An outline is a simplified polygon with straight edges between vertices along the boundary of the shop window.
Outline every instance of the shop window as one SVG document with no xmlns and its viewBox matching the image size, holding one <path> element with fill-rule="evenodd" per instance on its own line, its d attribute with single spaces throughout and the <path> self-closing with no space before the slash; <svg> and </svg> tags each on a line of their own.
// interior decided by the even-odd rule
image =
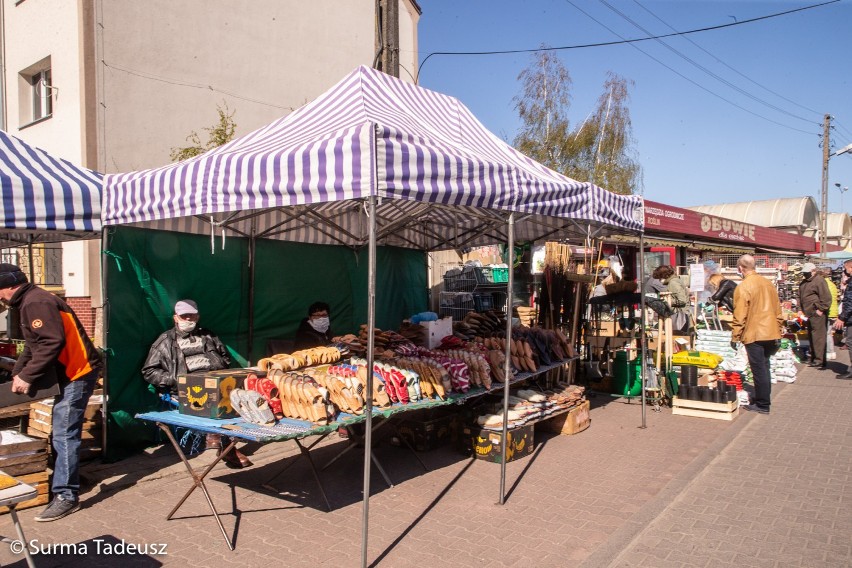
<svg viewBox="0 0 852 568">
<path fill-rule="evenodd" d="M 53 113 L 54 98 L 56 93 L 56 88 L 53 84 L 50 56 L 29 67 L 19 73 L 19 115 L 22 128 L 42 121 L 51 117 Z"/>
</svg>

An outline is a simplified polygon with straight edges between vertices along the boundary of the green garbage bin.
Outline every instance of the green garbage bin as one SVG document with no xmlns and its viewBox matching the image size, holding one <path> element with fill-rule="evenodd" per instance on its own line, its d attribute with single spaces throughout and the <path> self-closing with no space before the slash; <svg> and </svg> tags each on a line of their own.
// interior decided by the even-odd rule
<svg viewBox="0 0 852 568">
<path fill-rule="evenodd" d="M 628 361 L 628 352 L 625 350 L 617 350 L 615 356 L 613 378 L 613 395 L 620 396 L 634 397 L 641 396 L 640 357 Z"/>
</svg>

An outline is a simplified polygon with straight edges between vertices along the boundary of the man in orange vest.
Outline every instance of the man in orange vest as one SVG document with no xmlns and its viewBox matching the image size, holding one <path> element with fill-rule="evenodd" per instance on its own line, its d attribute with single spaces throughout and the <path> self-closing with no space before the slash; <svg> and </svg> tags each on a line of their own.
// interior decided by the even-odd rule
<svg viewBox="0 0 852 568">
<path fill-rule="evenodd" d="M 29 394 L 36 383 L 42 389 L 58 383 L 59 392 L 54 401 L 52 417 L 52 443 L 55 459 L 52 483 L 53 500 L 34 520 L 42 522 L 57 520 L 79 510 L 79 454 L 85 410 L 102 367 L 102 359 L 73 310 L 60 298 L 28 282 L 26 275 L 15 264 L 1 263 L 0 268 L 0 299 L 19 312 L 25 347 L 13 370 L 12 392 Z"/>
</svg>

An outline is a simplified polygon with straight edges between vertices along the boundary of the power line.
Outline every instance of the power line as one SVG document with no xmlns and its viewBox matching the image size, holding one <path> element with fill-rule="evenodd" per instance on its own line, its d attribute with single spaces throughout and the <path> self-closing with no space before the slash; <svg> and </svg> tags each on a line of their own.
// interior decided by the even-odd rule
<svg viewBox="0 0 852 568">
<path fill-rule="evenodd" d="M 764 116 L 748 109 L 703 86 L 701 84 L 686 76 L 642 49 L 638 46 L 631 43 L 630 45 L 651 59 L 655 61 L 675 74 L 711 95 L 739 109 L 752 115 L 785 128 L 805 134 L 812 134 L 814 133 L 789 126 Z M 570 0 L 565 0 L 590 19 L 617 37 L 621 37 L 619 34 L 589 14 Z"/>
<path fill-rule="evenodd" d="M 764 90 L 800 108 L 821 116 L 823 113 L 800 104 L 786 97 L 759 83 L 753 79 L 737 70 L 715 55 L 702 47 L 697 43 L 688 37 L 684 36 L 687 41 L 714 59 L 719 63 L 738 75 Z M 637 0 L 633 0 L 637 5 L 666 26 L 673 31 L 678 31 L 673 27 Z"/>
<path fill-rule="evenodd" d="M 466 56 L 532 53 L 543 51 L 554 51 L 629 44 L 645 41 L 685 35 L 737 26 L 777 17 L 836 3 L 842 0 L 829 0 L 824 2 L 799 8 L 731 23 L 694 29 L 686 31 L 641 38 L 625 39 L 618 41 L 603 42 L 555 47 L 541 47 L 533 49 L 500 50 L 469 52 L 430 52 L 420 64 L 417 71 L 418 82 L 423 65 L 434 55 L 457 55 Z"/>
<path fill-rule="evenodd" d="M 695 67 L 729 87 L 743 95 L 780 113 L 788 116 L 812 124 L 812 120 L 791 113 L 754 95 L 715 73 L 689 57 L 666 42 L 662 40 L 655 40 L 660 44 Z M 635 21 L 612 5 L 606 0 L 598 0 L 608 8 L 640 30 L 646 33 L 651 33 Z"/>
<path fill-rule="evenodd" d="M 102 60 L 102 64 L 106 67 L 132 75 L 173 85 L 184 86 L 217 92 L 238 99 L 280 109 L 294 111 L 295 107 L 283 106 L 247 97 L 227 91 L 215 88 L 209 85 L 193 83 L 166 78 L 143 72 L 124 68 L 109 64 Z"/>
</svg>

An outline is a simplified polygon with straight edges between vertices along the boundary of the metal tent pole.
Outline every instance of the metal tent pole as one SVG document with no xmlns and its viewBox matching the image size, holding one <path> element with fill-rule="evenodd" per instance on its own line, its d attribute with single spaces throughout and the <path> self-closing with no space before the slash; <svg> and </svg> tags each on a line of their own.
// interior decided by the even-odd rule
<svg viewBox="0 0 852 568">
<path fill-rule="evenodd" d="M 367 319 L 368 333 L 367 362 L 367 380 L 365 398 L 365 413 L 366 417 L 364 445 L 363 498 L 362 525 L 361 560 L 361 568 L 367 568 L 367 557 L 368 535 L 371 462 L 372 440 L 372 409 L 374 345 L 376 282 L 376 198 L 374 194 L 368 198 L 369 232 L 368 259 L 368 315 Z"/>
<path fill-rule="evenodd" d="M 644 230 L 639 234 L 639 281 L 640 303 L 640 321 L 641 353 L 640 368 L 642 419 L 641 428 L 646 428 L 646 385 L 645 381 L 646 369 L 646 320 L 645 301 L 644 286 L 645 276 L 644 253 Z"/>
<path fill-rule="evenodd" d="M 102 328 L 102 336 L 101 340 L 103 353 L 102 377 L 103 381 L 102 412 L 103 421 L 102 438 L 102 456 L 106 456 L 108 451 L 108 434 L 109 424 L 108 403 L 110 391 L 109 386 L 109 347 L 108 343 L 109 327 L 109 304 L 107 300 L 107 286 L 108 280 L 107 273 L 109 260 L 104 252 L 108 250 L 108 227 L 103 227 L 101 233 L 101 292 L 102 312 L 101 316 Z"/>
<path fill-rule="evenodd" d="M 506 335 L 506 342 L 504 372 L 503 417 L 501 460 L 501 468 L 499 504 L 503 505 L 505 501 L 506 462 L 508 439 L 508 423 L 509 387 L 511 375 L 510 367 L 511 363 L 512 314 L 514 270 L 514 211 L 508 217 L 508 233 L 507 238 L 508 244 L 507 255 L 508 275 L 506 308 L 507 312 Z"/>
<path fill-rule="evenodd" d="M 249 366 L 252 366 L 253 356 L 254 325 L 255 289 L 256 270 L 255 265 L 256 241 L 256 218 L 252 218 L 251 225 L 251 229 L 248 246 L 249 264 L 249 281 L 248 332 L 247 361 Z"/>
</svg>

